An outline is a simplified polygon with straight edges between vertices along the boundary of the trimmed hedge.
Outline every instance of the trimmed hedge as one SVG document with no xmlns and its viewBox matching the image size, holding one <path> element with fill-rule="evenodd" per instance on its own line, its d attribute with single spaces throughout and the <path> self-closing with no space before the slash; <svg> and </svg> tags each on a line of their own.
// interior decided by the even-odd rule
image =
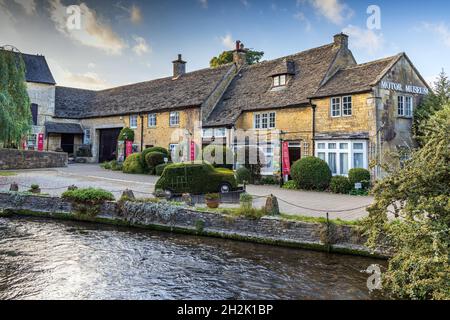
<svg viewBox="0 0 450 320">
<path fill-rule="evenodd" d="M 62 194 L 62 198 L 68 200 L 88 204 L 96 204 L 101 203 L 105 201 L 114 201 L 115 199 L 112 193 L 102 189 L 94 188 L 85 188 L 83 189 L 75 189 L 66 191 Z"/>
<path fill-rule="evenodd" d="M 344 176 L 335 176 L 331 178 L 330 187 L 330 188 L 333 193 L 342 194 L 349 194 L 353 187 L 348 178 Z"/>
<path fill-rule="evenodd" d="M 166 156 L 166 155 L 160 152 L 151 152 L 146 154 L 145 159 L 147 170 L 150 174 L 154 173 L 155 168 L 157 165 L 164 164 L 164 159 Z"/>
<path fill-rule="evenodd" d="M 166 164 L 165 163 L 163 164 L 157 165 L 155 168 L 155 173 L 157 176 L 161 176 L 164 170 L 167 166 L 171 164 L 172 163 Z"/>
<path fill-rule="evenodd" d="M 216 169 L 210 164 L 202 162 L 171 164 L 166 167 L 162 175 L 156 184 L 155 189 L 168 190 L 178 194 L 184 193 L 199 194 L 218 192 L 221 183 L 228 183 L 233 189 L 237 188 L 237 183 L 233 171 L 221 168 L 222 169 Z"/>
<path fill-rule="evenodd" d="M 301 159 L 294 163 L 291 169 L 291 175 L 293 179 L 297 184 L 300 189 L 313 190 L 326 190 L 329 186 L 332 175 L 331 171 L 328 165 L 325 161 L 315 157 L 306 157 Z"/>
<path fill-rule="evenodd" d="M 354 187 L 355 183 L 362 183 L 364 188 L 367 189 L 370 187 L 371 176 L 369 171 L 365 169 L 361 168 L 356 168 L 350 170 L 348 175 L 350 183 L 352 184 L 352 187 Z"/>
<path fill-rule="evenodd" d="M 237 181 L 239 184 L 243 184 L 245 180 L 246 183 L 250 183 L 252 178 L 250 170 L 245 167 L 240 167 L 242 168 L 237 169 L 236 173 L 236 177 Z"/>
<path fill-rule="evenodd" d="M 141 155 L 140 153 L 136 153 L 128 156 L 123 164 L 123 171 L 124 173 L 135 174 L 140 174 L 144 173 L 144 168 L 142 167 L 141 160 Z"/>
<path fill-rule="evenodd" d="M 118 139 L 120 141 L 134 141 L 135 136 L 134 132 L 135 131 L 131 129 L 126 127 L 127 128 L 123 128 L 120 133 Z"/>
<path fill-rule="evenodd" d="M 147 154 L 154 152 L 155 152 L 163 153 L 165 158 L 166 156 L 169 160 L 170 158 L 170 154 L 168 150 L 162 147 L 149 147 L 151 148 L 146 148 L 146 149 L 142 151 L 141 163 L 144 169 L 145 170 L 149 169 L 148 168 L 147 164 L 146 159 Z"/>
</svg>

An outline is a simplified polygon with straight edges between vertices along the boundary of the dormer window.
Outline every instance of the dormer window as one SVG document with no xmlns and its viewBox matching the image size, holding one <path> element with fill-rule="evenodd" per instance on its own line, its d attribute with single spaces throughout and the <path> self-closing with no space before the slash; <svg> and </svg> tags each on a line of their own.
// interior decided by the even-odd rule
<svg viewBox="0 0 450 320">
<path fill-rule="evenodd" d="M 273 77 L 273 87 L 281 87 L 286 86 L 287 80 L 287 75 L 285 74 L 281 74 L 283 75 L 278 75 Z"/>
</svg>

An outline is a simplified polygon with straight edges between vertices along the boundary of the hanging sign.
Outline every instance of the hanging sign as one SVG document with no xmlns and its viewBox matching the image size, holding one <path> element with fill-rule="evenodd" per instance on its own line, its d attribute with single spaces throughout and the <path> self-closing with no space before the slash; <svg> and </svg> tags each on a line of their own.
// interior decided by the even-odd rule
<svg viewBox="0 0 450 320">
<path fill-rule="evenodd" d="M 128 141 L 127 139 L 126 144 L 126 157 L 127 157 L 133 153 L 133 143 L 132 141 Z"/>
<path fill-rule="evenodd" d="M 43 133 L 39 133 L 37 138 L 38 140 L 38 151 L 43 151 L 44 149 L 44 135 Z"/>
<path fill-rule="evenodd" d="M 283 142 L 282 145 L 282 159 L 283 171 L 283 175 L 290 175 L 291 168 L 290 164 L 289 149 L 289 142 Z"/>
<path fill-rule="evenodd" d="M 194 161 L 195 159 L 195 143 L 196 142 L 192 141 L 190 143 L 190 161 Z"/>
</svg>

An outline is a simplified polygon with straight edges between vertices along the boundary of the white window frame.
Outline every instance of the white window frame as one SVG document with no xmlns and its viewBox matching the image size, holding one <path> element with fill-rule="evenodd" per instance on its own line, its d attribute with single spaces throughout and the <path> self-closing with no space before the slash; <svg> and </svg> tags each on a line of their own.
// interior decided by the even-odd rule
<svg viewBox="0 0 450 320">
<path fill-rule="evenodd" d="M 227 129 L 225 128 L 207 128 L 202 130 L 202 137 L 205 138 L 213 138 L 211 137 L 220 138 L 225 138 L 227 135 Z"/>
<path fill-rule="evenodd" d="M 170 112 L 169 117 L 169 126 L 172 127 L 176 127 L 180 125 L 180 113 L 177 111 L 173 111 L 175 112 Z"/>
<path fill-rule="evenodd" d="M 155 128 L 157 125 L 157 114 L 155 113 L 151 113 L 147 115 L 148 124 L 147 122 L 148 128 Z"/>
<path fill-rule="evenodd" d="M 174 153 L 176 150 L 179 144 L 174 143 L 170 143 L 172 144 L 169 144 L 169 150 L 168 150 L 172 157 L 174 157 Z"/>
<path fill-rule="evenodd" d="M 283 74 L 279 75 L 273 76 L 273 86 L 274 88 L 281 87 L 285 87 L 287 84 L 287 76 L 286 74 Z"/>
<path fill-rule="evenodd" d="M 321 158 L 318 156 L 322 154 L 328 164 L 330 155 L 332 153 L 336 154 L 336 173 L 333 173 L 333 175 L 342 175 L 347 176 L 349 172 L 345 173 L 342 170 L 340 161 L 341 157 L 341 154 L 347 154 L 348 156 L 347 160 L 348 166 L 348 170 L 355 168 L 354 165 L 355 154 L 363 153 L 363 168 L 368 170 L 368 140 L 321 140 L 315 142 L 315 157 Z M 362 144 L 363 148 L 361 149 L 355 149 L 355 144 Z M 341 144 L 347 144 L 347 149 L 341 148 Z M 335 148 L 330 148 L 330 144 L 335 144 Z M 319 148 L 323 146 L 324 143 L 324 148 Z"/>
<path fill-rule="evenodd" d="M 275 129 L 276 127 L 276 112 L 266 112 L 262 113 L 255 113 L 254 116 L 254 129 L 260 129 L 264 130 L 271 129 Z"/>
<path fill-rule="evenodd" d="M 414 103 L 414 98 L 413 96 L 409 96 L 400 95 L 397 99 L 397 115 L 400 117 L 404 117 L 411 118 L 413 117 Z"/>
<path fill-rule="evenodd" d="M 332 97 L 331 100 L 330 109 L 330 113 L 331 117 L 336 118 L 341 117 L 342 113 L 342 101 L 341 97 Z"/>
<path fill-rule="evenodd" d="M 137 129 L 138 127 L 138 115 L 130 115 L 129 120 L 129 124 L 131 129 Z M 134 123 L 135 121 L 135 125 Z"/>
<path fill-rule="evenodd" d="M 86 145 L 90 145 L 91 143 L 91 129 L 84 129 L 83 144 Z"/>
<path fill-rule="evenodd" d="M 352 116 L 352 96 L 343 96 L 342 99 L 342 108 L 341 113 L 343 117 L 348 117 Z"/>
</svg>

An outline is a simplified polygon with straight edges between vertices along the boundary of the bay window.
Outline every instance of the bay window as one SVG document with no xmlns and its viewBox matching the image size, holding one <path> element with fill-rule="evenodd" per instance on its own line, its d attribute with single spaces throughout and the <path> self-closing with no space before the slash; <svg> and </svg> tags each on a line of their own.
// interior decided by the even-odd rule
<svg viewBox="0 0 450 320">
<path fill-rule="evenodd" d="M 368 164 L 367 141 L 344 140 L 342 141 L 324 141 L 316 142 L 316 154 L 315 156 L 327 162 L 333 175 L 348 175 L 349 170 L 355 168 L 368 168 Z"/>
</svg>

